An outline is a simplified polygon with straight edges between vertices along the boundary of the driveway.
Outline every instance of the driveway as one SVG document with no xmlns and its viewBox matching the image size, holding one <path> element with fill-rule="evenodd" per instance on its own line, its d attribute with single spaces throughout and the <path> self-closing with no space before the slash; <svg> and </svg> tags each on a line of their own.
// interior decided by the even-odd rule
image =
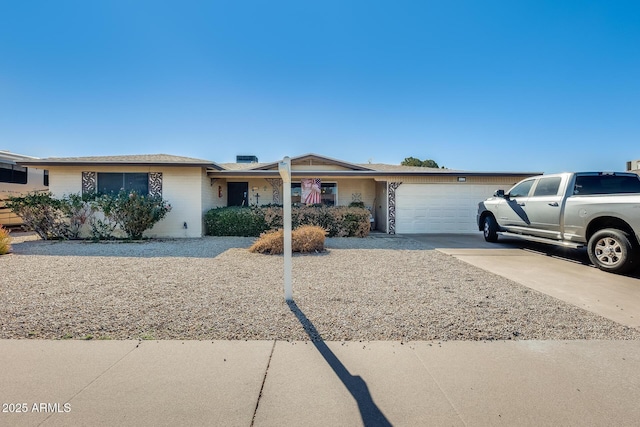
<svg viewBox="0 0 640 427">
<path fill-rule="evenodd" d="M 512 280 L 518 283 L 613 320 L 624 325 L 640 329 L 640 271 L 624 276 L 602 272 L 590 264 L 585 249 L 572 249 L 529 242 L 515 238 L 500 237 L 499 243 L 486 243 L 480 233 L 476 234 L 456 235 L 439 234 L 407 236 L 423 243 L 432 248 L 470 264 Z"/>
</svg>

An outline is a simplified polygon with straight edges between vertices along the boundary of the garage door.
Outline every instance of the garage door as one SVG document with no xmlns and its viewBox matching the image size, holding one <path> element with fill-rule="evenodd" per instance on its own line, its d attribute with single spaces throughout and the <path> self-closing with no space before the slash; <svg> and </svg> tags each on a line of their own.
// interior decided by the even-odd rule
<svg viewBox="0 0 640 427">
<path fill-rule="evenodd" d="M 477 206 L 479 202 L 491 196 L 499 186 L 495 184 L 483 185 L 462 183 L 460 184 L 401 184 L 396 191 L 396 233 L 400 234 L 423 233 L 470 233 L 477 232 L 476 220 Z"/>
</svg>

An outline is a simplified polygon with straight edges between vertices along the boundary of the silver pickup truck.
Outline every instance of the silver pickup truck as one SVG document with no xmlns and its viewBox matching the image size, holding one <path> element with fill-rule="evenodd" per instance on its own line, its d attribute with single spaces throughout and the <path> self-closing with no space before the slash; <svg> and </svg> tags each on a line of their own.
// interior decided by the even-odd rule
<svg viewBox="0 0 640 427">
<path fill-rule="evenodd" d="M 540 242 L 558 244 L 576 248 L 586 246 L 590 260 L 601 270 L 616 273 L 626 273 L 636 268 L 640 262 L 640 176 L 633 173 L 617 172 L 613 173 L 595 172 L 581 172 L 544 175 L 528 178 L 515 185 L 506 193 L 500 189 L 492 197 L 479 204 L 477 218 L 479 230 L 483 231 L 485 240 L 496 243 L 499 235 L 509 235 Z"/>
</svg>

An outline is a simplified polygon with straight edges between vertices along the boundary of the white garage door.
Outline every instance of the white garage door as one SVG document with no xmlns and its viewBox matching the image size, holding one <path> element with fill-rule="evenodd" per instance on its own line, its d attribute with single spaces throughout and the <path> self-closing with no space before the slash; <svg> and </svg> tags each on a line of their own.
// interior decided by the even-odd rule
<svg viewBox="0 0 640 427">
<path fill-rule="evenodd" d="M 477 232 L 476 219 L 477 207 L 479 202 L 491 196 L 499 186 L 495 184 L 487 185 L 461 183 L 459 184 L 401 184 L 396 191 L 396 233 L 400 234 L 423 233 L 470 233 Z"/>
</svg>

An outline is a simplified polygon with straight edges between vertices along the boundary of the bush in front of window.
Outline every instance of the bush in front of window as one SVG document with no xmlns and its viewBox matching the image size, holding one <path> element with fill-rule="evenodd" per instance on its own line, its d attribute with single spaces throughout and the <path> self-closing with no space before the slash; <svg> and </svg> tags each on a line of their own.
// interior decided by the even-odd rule
<svg viewBox="0 0 640 427">
<path fill-rule="evenodd" d="M 104 215 L 105 221 L 96 221 L 94 227 L 101 226 L 105 229 L 104 234 L 115 229 L 114 225 L 120 228 L 126 234 L 127 238 L 135 240 L 142 239 L 144 231 L 151 229 L 158 222 L 165 217 L 167 213 L 171 210 L 171 205 L 160 197 L 149 196 L 141 195 L 134 191 L 130 192 L 123 190 L 116 195 L 103 195 L 96 198 L 95 203 Z"/>
<path fill-rule="evenodd" d="M 119 227 L 129 239 L 141 239 L 144 231 L 150 229 L 171 210 L 171 206 L 162 198 L 143 196 L 133 192 L 122 191 L 116 195 L 88 195 L 72 194 L 59 199 L 53 198 L 49 192 L 35 192 L 19 197 L 10 197 L 6 205 L 21 217 L 26 227 L 34 231 L 44 240 L 59 239 L 79 239 L 85 225 L 91 226 L 91 236 L 94 240 L 113 239 L 115 230 Z"/>
<path fill-rule="evenodd" d="M 3 255 L 9 253 L 11 249 L 10 238 L 9 234 L 10 234 L 9 230 L 8 230 L 1 225 L 0 226 L 0 255 Z"/>
<path fill-rule="evenodd" d="M 65 237 L 72 239 L 79 239 L 83 226 L 91 223 L 98 208 L 95 203 L 95 197 L 92 195 L 71 194 L 64 197 L 61 201 L 61 209 L 68 221 L 66 233 Z"/>
</svg>

